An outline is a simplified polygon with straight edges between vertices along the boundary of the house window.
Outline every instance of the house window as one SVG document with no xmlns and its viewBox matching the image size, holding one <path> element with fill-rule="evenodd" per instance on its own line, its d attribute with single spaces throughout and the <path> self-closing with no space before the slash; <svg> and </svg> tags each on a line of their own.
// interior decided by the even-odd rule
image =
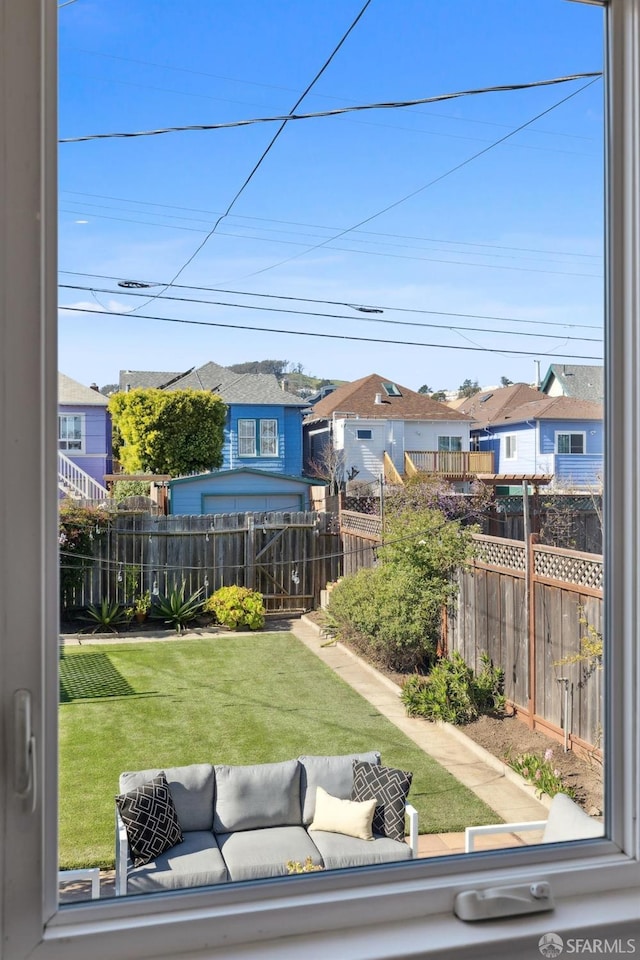
<svg viewBox="0 0 640 960">
<path fill-rule="evenodd" d="M 256 437 L 256 427 L 257 421 L 248 419 L 240 419 L 238 422 L 238 455 L 242 457 L 257 456 Z"/>
<path fill-rule="evenodd" d="M 556 452 L 559 454 L 585 454 L 585 434 L 582 432 L 570 433 L 556 433 Z"/>
<path fill-rule="evenodd" d="M 260 456 L 270 456 L 275 457 L 278 453 L 278 425 L 276 419 L 265 419 L 260 421 Z"/>
<path fill-rule="evenodd" d="M 517 455 L 517 438 L 515 434 L 505 436 L 505 459 L 515 459 Z"/>
<path fill-rule="evenodd" d="M 438 436 L 438 451 L 447 451 L 456 452 L 462 450 L 462 436 Z"/>
<path fill-rule="evenodd" d="M 238 457 L 273 457 L 278 455 L 278 424 L 277 419 L 238 419 Z"/>
<path fill-rule="evenodd" d="M 399 397 L 403 394 L 395 383 L 387 382 L 383 382 L 382 386 L 387 396 Z"/>
<path fill-rule="evenodd" d="M 356 432 L 357 440 L 372 440 L 372 429 L 358 429 Z"/>
<path fill-rule="evenodd" d="M 84 417 L 80 414 L 64 414 L 58 416 L 58 446 L 60 450 L 68 452 L 79 452 L 83 451 L 84 445 Z"/>
</svg>

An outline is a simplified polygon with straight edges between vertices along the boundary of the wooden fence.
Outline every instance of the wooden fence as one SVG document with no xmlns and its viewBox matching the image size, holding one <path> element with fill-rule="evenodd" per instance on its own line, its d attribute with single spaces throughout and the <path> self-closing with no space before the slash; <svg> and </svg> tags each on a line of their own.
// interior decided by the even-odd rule
<svg viewBox="0 0 640 960">
<path fill-rule="evenodd" d="M 459 592 L 454 613 L 446 618 L 446 632 L 448 651 L 457 650 L 475 670 L 481 667 L 480 656 L 484 652 L 505 670 L 505 692 L 508 700 L 531 727 L 581 750 L 592 751 L 601 747 L 603 716 L 602 672 L 597 662 L 560 663 L 564 659 L 581 653 L 581 640 L 591 631 L 602 634 L 602 601 L 603 567 L 601 556 L 545 546 L 532 541 L 528 547 L 522 542 L 482 536 L 476 536 L 479 554 L 471 570 L 459 573 Z"/>
<path fill-rule="evenodd" d="M 66 599 L 66 609 L 82 607 L 105 598 L 129 604 L 135 595 L 145 591 L 164 594 L 175 584 L 185 582 L 187 595 L 203 587 L 207 596 L 222 586 L 236 584 L 249 587 L 264 593 L 266 610 L 288 612 L 313 608 L 319 604 L 320 590 L 341 573 L 339 536 L 332 514 L 304 512 L 254 514 L 230 514 L 207 516 L 159 516 L 139 515 L 115 516 L 95 537 L 93 543 L 93 561 L 86 565 L 81 583 Z"/>
<path fill-rule="evenodd" d="M 601 747 L 603 716 L 602 672 L 598 665 L 585 663 L 559 664 L 561 660 L 581 653 L 581 640 L 592 630 L 602 634 L 602 603 L 603 569 L 602 556 L 538 544 L 534 535 L 528 546 L 522 541 L 475 535 L 478 556 L 470 570 L 458 573 L 459 591 L 454 610 L 444 615 L 443 634 L 447 651 L 457 650 L 476 671 L 481 668 L 481 653 L 486 652 L 505 672 L 505 694 L 520 718 L 547 735 L 583 752 L 598 753 Z M 360 568 L 373 566 L 382 535 L 382 524 L 379 517 L 343 510 L 339 516 L 344 553 L 344 574 L 355 573 Z"/>
</svg>

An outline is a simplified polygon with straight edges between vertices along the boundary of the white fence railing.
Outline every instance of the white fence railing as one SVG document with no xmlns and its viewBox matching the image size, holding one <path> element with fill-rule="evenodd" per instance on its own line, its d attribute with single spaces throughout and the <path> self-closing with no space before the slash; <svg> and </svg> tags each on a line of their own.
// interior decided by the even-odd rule
<svg viewBox="0 0 640 960">
<path fill-rule="evenodd" d="M 58 481 L 60 489 L 67 495 L 76 499 L 91 500 L 103 500 L 109 497 L 109 491 L 79 467 L 62 452 L 58 450 Z"/>
</svg>

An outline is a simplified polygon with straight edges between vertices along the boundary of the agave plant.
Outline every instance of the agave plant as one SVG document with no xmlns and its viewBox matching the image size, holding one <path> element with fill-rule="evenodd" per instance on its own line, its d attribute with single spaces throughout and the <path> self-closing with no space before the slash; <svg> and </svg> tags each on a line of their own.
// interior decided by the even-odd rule
<svg viewBox="0 0 640 960">
<path fill-rule="evenodd" d="M 185 597 L 186 582 L 183 580 L 179 588 L 175 583 L 166 596 L 160 596 L 151 608 L 150 617 L 163 620 L 174 625 L 179 634 L 186 624 L 193 621 L 201 612 L 204 600 L 202 599 L 204 588 L 202 587 L 189 596 Z"/>
<path fill-rule="evenodd" d="M 95 624 L 92 631 L 94 633 L 101 629 L 105 629 L 117 633 L 119 626 L 129 622 L 133 612 L 131 608 L 126 608 L 116 601 L 112 601 L 108 599 L 104 599 L 98 604 L 88 603 L 86 610 L 86 614 L 80 618 Z"/>
</svg>

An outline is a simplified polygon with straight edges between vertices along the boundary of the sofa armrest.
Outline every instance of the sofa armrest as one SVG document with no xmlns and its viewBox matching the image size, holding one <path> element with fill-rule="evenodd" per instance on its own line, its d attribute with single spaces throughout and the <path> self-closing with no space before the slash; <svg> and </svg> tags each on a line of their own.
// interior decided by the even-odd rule
<svg viewBox="0 0 640 960">
<path fill-rule="evenodd" d="M 414 858 L 418 858 L 418 812 L 410 803 L 405 803 L 405 813 L 409 821 L 409 843 Z"/>
<path fill-rule="evenodd" d="M 115 896 L 122 896 L 127 894 L 127 878 L 129 870 L 133 865 L 130 855 L 127 835 L 125 825 L 116 807 L 116 833 Z"/>
<path fill-rule="evenodd" d="M 470 826 L 465 829 L 465 853 L 474 852 L 474 841 L 477 836 L 493 834 L 514 833 L 518 833 L 530 830 L 544 830 L 547 822 L 545 819 L 540 821 L 517 822 L 475 826 Z"/>
</svg>

